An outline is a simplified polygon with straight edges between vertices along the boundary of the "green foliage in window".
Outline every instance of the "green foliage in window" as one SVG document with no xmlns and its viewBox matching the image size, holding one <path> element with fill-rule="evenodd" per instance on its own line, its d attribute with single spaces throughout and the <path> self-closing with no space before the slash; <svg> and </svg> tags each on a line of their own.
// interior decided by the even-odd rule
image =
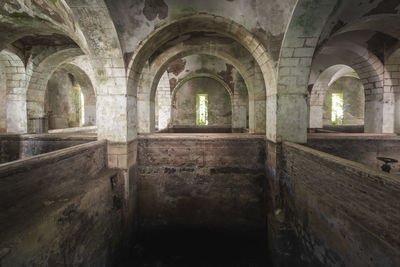
<svg viewBox="0 0 400 267">
<path fill-rule="evenodd" d="M 196 125 L 200 126 L 204 126 L 208 125 L 208 94 L 197 94 L 196 97 Z"/>
<path fill-rule="evenodd" d="M 333 125 L 342 125 L 343 123 L 344 110 L 343 109 L 343 94 L 341 93 L 335 93 L 333 94 L 332 95 L 332 109 L 331 120 Z"/>
</svg>

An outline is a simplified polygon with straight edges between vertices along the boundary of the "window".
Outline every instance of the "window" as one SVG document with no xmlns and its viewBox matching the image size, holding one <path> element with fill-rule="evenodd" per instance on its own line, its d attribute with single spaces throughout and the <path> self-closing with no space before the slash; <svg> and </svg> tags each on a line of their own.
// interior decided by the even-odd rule
<svg viewBox="0 0 400 267">
<path fill-rule="evenodd" d="M 204 126 L 208 125 L 208 94 L 197 94 L 196 97 L 196 125 L 200 126 Z"/>
<path fill-rule="evenodd" d="M 343 114 L 344 116 L 343 107 L 343 94 L 341 93 L 336 93 L 332 94 L 332 111 L 331 120 L 333 125 L 342 125 L 343 123 Z"/>
</svg>

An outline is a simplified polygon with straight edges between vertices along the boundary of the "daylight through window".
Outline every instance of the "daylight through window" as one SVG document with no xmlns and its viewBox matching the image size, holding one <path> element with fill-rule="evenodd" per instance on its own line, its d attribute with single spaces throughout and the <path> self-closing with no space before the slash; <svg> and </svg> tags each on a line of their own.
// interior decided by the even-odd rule
<svg viewBox="0 0 400 267">
<path fill-rule="evenodd" d="M 201 126 L 205 126 L 208 125 L 208 94 L 197 94 L 196 99 L 196 124 Z"/>
<path fill-rule="evenodd" d="M 344 113 L 343 108 L 343 94 L 341 93 L 334 93 L 336 94 L 332 94 L 332 113 L 331 118 L 332 124 L 336 125 L 340 125 L 343 124 L 343 117 Z"/>
</svg>

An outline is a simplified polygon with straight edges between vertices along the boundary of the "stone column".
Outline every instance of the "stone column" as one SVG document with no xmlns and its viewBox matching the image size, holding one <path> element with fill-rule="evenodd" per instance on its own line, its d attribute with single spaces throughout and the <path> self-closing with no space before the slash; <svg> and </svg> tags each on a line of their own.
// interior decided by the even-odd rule
<svg viewBox="0 0 400 267">
<path fill-rule="evenodd" d="M 167 128 L 169 124 L 171 121 L 171 93 L 169 81 L 167 71 L 162 77 L 158 86 L 156 95 L 158 103 L 158 129 L 161 130 Z"/>
<path fill-rule="evenodd" d="M 20 134 L 27 133 L 27 115 L 26 96 L 18 94 L 9 94 L 7 97 L 6 113 L 7 115 L 7 133 L 16 133 Z"/>
</svg>

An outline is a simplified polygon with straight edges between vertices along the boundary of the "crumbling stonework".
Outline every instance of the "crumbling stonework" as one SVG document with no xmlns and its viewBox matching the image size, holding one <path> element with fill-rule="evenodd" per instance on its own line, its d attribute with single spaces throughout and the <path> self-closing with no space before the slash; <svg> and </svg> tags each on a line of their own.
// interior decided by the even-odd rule
<svg viewBox="0 0 400 267">
<path fill-rule="evenodd" d="M 0 133 L 7 141 L 1 148 L 1 161 L 12 161 L 0 165 L 0 265 L 115 265 L 120 253 L 131 252 L 128 258 L 143 253 L 133 234 L 141 234 L 140 227 L 175 228 L 189 234 L 192 226 L 204 229 L 227 225 L 256 231 L 268 240 L 272 262 L 276 266 L 399 266 L 397 176 L 381 173 L 376 156 L 398 157 L 396 134 L 400 133 L 400 21 L 398 0 L 365 0 L 351 1 L 329 0 L 194 0 L 190 1 L 178 0 L 3 0 L 0 4 Z M 77 92 L 78 83 L 84 96 L 85 125 L 92 125 L 99 142 L 69 147 L 64 142 L 48 144 L 43 140 L 27 142 L 25 133 L 45 132 L 48 118 L 52 127 L 68 127 L 84 123 L 79 119 L 78 101 L 71 101 L 71 92 Z M 345 122 L 359 125 L 322 128 L 330 120 L 323 108 L 332 91 L 344 93 L 346 99 L 356 99 L 358 108 L 345 114 Z M 209 128 L 197 126 L 193 134 L 195 95 L 202 91 L 209 94 Z M 66 138 L 91 134 L 75 128 L 59 133 Z M 307 132 L 325 132 L 320 139 Z M 33 156 L 18 160 L 16 155 L 25 156 L 30 150 Z M 307 143 L 319 151 L 299 145 Z M 154 131 L 166 128 L 163 134 Z M 337 132 L 352 131 L 352 135 Z"/>
</svg>

